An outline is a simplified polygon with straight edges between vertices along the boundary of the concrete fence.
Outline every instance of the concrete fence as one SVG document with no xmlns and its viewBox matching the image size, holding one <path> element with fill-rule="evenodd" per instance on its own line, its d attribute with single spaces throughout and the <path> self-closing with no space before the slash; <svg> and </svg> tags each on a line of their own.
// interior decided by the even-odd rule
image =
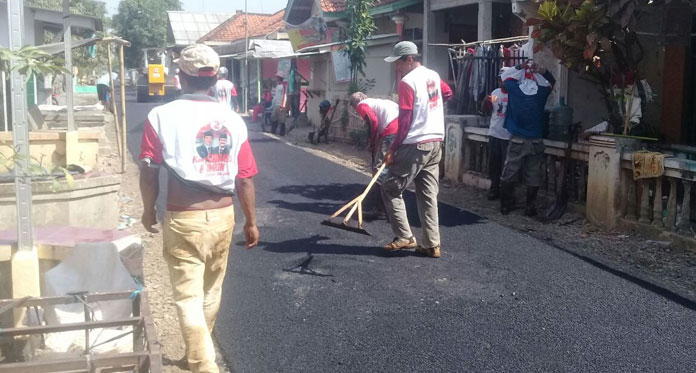
<svg viewBox="0 0 696 373">
<path fill-rule="evenodd" d="M 665 171 L 663 176 L 656 178 L 633 180 L 633 153 L 642 146 L 637 140 L 605 136 L 591 136 L 589 141 L 572 144 L 570 169 L 568 183 L 571 203 L 593 224 L 607 228 L 638 229 L 649 234 L 672 237 L 677 234 L 683 237 L 696 238 L 692 223 L 696 218 L 696 210 L 693 185 L 696 180 L 696 161 L 677 158 L 666 158 L 664 163 Z M 444 177 L 451 182 L 487 189 L 491 183 L 488 177 L 488 128 L 477 126 L 480 122 L 473 117 L 449 119 L 446 125 L 445 168 Z M 567 144 L 558 141 L 544 140 L 546 157 L 542 165 L 544 180 L 543 190 L 548 198 L 554 198 L 561 184 L 558 174 L 564 160 Z"/>
</svg>

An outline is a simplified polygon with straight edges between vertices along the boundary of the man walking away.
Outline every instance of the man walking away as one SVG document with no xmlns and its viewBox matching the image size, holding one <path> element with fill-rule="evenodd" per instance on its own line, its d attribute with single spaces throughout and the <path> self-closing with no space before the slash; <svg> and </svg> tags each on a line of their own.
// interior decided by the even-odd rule
<svg viewBox="0 0 696 373">
<path fill-rule="evenodd" d="M 114 72 L 111 73 L 111 78 L 109 72 L 102 74 L 98 79 L 96 83 L 98 96 L 98 99 L 104 107 L 103 112 L 112 111 L 111 99 L 107 100 L 110 94 L 110 81 L 118 79 L 118 74 Z"/>
<path fill-rule="evenodd" d="M 249 144 L 245 122 L 228 107 L 219 104 L 206 94 L 215 83 L 215 75 L 219 66 L 219 57 L 209 46 L 195 44 L 185 48 L 177 62 L 181 70 L 181 81 L 184 94 L 181 99 L 155 108 L 149 113 L 142 136 L 140 185 L 144 208 L 142 223 L 149 232 L 157 233 L 155 204 L 159 190 L 159 166 L 163 165 L 168 172 L 167 210 L 162 225 L 164 245 L 163 254 L 168 265 L 174 300 L 185 344 L 189 368 L 194 372 L 219 372 L 215 361 L 215 351 L 211 335 L 219 308 L 222 284 L 226 269 L 234 225 L 233 193 L 237 193 L 245 219 L 244 231 L 247 248 L 252 248 L 258 243 L 259 233 L 256 225 L 254 176 L 257 172 L 256 164 Z M 229 149 L 228 156 L 200 157 L 196 149 L 204 143 L 206 137 Z"/>
<path fill-rule="evenodd" d="M 495 89 L 482 103 L 482 112 L 491 116 L 488 134 L 489 139 L 488 146 L 489 153 L 488 158 L 488 166 L 491 185 L 486 198 L 490 201 L 500 198 L 500 186 L 502 171 L 504 166 L 510 134 L 504 127 L 505 116 L 507 108 L 508 100 L 507 92 L 500 77 L 507 68 L 503 67 L 500 71 L 498 79 L 499 88 Z"/>
<path fill-rule="evenodd" d="M 208 94 L 213 97 L 220 103 L 225 104 L 232 109 L 235 110 L 235 103 L 236 89 L 233 83 L 227 79 L 228 77 L 228 69 L 225 67 L 220 67 L 218 74 L 218 79 L 213 87 L 212 86 Z"/>
<path fill-rule="evenodd" d="M 527 189 L 525 216 L 536 216 L 535 202 L 537 194 L 542 181 L 541 168 L 544 155 L 543 130 L 543 118 L 545 105 L 555 82 L 554 78 L 546 69 L 535 64 L 527 64 L 506 70 L 502 77 L 504 86 L 508 93 L 508 106 L 504 126 L 511 135 L 501 181 L 501 213 L 505 215 L 510 213 L 514 207 L 514 184 L 518 177 L 518 173 L 522 171 Z"/>
<path fill-rule="evenodd" d="M 363 120 L 367 127 L 369 132 L 368 148 L 372 154 L 372 173 L 374 175 L 383 162 L 385 157 L 392 145 L 398 129 L 398 117 L 399 113 L 398 104 L 390 100 L 383 99 L 369 98 L 362 92 L 356 92 L 350 96 L 350 103 Z M 367 198 L 370 207 L 374 207 L 373 215 L 378 218 L 382 217 L 386 215 L 381 189 L 381 185 L 386 176 L 386 168 L 369 194 Z"/>
<path fill-rule="evenodd" d="M 452 91 L 436 72 L 421 65 L 417 47 L 413 42 L 404 41 L 396 44 L 390 56 L 384 59 L 388 62 L 395 62 L 397 70 L 403 77 L 398 86 L 399 106 L 398 132 L 389 152 L 384 159 L 390 169 L 382 188 L 387 211 L 395 237 L 392 242 L 384 247 L 387 251 L 418 247 L 416 251 L 420 254 L 435 258 L 440 258 L 440 242 L 437 199 L 439 178 L 439 164 L 442 154 L 441 143 L 444 137 L 444 102 L 452 98 Z M 418 246 L 410 228 L 402 195 L 412 181 L 415 185 L 418 210 L 423 232 L 422 243 Z"/>
</svg>

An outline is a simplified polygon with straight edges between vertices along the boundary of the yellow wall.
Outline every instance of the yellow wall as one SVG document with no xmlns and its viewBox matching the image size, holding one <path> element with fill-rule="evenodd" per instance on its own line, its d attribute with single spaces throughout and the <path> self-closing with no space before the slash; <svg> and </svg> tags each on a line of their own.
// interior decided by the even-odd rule
<svg viewBox="0 0 696 373">
<path fill-rule="evenodd" d="M 100 131 L 86 129 L 71 132 L 63 131 L 30 131 L 30 152 L 32 160 L 32 164 L 41 166 L 50 171 L 58 167 L 63 167 L 68 164 L 75 164 L 92 169 L 98 165 Z M 3 159 L 12 158 L 14 151 L 11 132 L 0 133 L 0 153 Z M 0 164 L 0 172 L 7 172 L 12 166 L 11 160 Z M 69 156 L 70 161 L 66 163 L 66 143 L 70 144 L 67 148 L 70 152 Z"/>
</svg>

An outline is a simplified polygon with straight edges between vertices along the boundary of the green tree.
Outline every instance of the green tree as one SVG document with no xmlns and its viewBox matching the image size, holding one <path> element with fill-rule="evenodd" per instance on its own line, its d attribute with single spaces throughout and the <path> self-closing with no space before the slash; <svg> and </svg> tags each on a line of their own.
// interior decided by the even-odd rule
<svg viewBox="0 0 696 373">
<path fill-rule="evenodd" d="M 613 90 L 614 85 L 623 86 L 632 84 L 640 79 L 638 68 L 644 54 L 643 48 L 635 31 L 639 18 L 641 5 L 649 0 L 547 0 L 540 5 L 536 19 L 532 19 L 527 23 L 536 27 L 532 35 L 541 46 L 548 46 L 556 58 L 569 69 L 580 74 L 596 84 L 604 98 L 609 115 L 609 122 L 615 131 L 621 129 L 626 114 L 624 94 L 616 95 Z M 643 90 L 638 84 L 638 90 Z"/>
<path fill-rule="evenodd" d="M 374 0 L 347 0 L 346 5 L 347 17 L 350 21 L 345 34 L 345 52 L 349 57 L 351 65 L 352 86 L 358 86 L 358 73 L 365 77 L 363 69 L 366 65 L 365 58 L 366 58 L 367 40 L 377 28 L 370 12 L 374 4 Z"/>
<path fill-rule="evenodd" d="M 126 65 L 129 67 L 138 67 L 143 48 L 166 47 L 167 27 L 167 11 L 172 10 L 181 10 L 181 4 L 179 0 L 122 0 L 119 5 L 118 12 L 113 18 L 113 26 L 117 35 L 131 42 L 131 47 L 125 49 Z"/>
</svg>

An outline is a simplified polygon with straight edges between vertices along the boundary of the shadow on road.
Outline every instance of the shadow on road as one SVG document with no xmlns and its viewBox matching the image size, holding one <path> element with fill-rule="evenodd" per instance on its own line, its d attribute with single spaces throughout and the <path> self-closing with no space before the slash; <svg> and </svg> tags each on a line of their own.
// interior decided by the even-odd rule
<svg viewBox="0 0 696 373">
<path fill-rule="evenodd" d="M 394 252 L 387 252 L 381 248 L 370 246 L 352 246 L 336 244 L 325 244 L 320 241 L 331 240 L 327 236 L 315 235 L 307 238 L 296 239 L 277 242 L 260 242 L 259 247 L 266 251 L 277 253 L 298 253 L 321 254 L 352 255 L 364 255 L 384 257 L 404 257 L 418 255 L 413 251 L 402 250 Z"/>
<path fill-rule="evenodd" d="M 331 215 L 346 203 L 360 194 L 366 186 L 362 184 L 348 184 L 330 183 L 332 184 L 308 185 L 293 185 L 278 187 L 273 191 L 282 194 L 297 195 L 308 199 L 320 201 L 339 201 L 339 203 L 305 202 L 294 203 L 281 200 L 273 200 L 268 202 L 283 209 L 298 212 L 311 212 L 326 215 Z M 440 225 L 446 227 L 453 227 L 483 223 L 487 220 L 482 217 L 468 212 L 447 204 L 439 203 L 439 211 Z M 413 227 L 421 227 L 418 214 L 415 193 L 407 191 L 404 195 L 409 221 Z"/>
</svg>

